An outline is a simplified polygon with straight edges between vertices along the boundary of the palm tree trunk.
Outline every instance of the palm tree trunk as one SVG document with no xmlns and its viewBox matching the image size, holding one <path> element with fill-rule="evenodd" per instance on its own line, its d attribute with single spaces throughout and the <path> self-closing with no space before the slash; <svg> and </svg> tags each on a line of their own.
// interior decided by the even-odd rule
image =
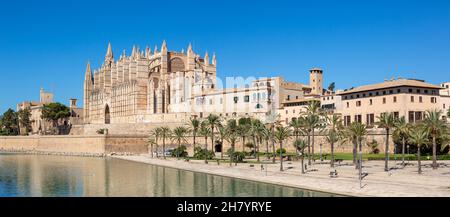
<svg viewBox="0 0 450 217">
<path fill-rule="evenodd" d="M 331 142 L 331 157 L 330 164 L 331 168 L 334 168 L 334 142 Z"/>
<path fill-rule="evenodd" d="M 314 138 L 315 131 L 314 133 L 314 129 L 313 127 L 312 134 L 312 146 L 311 150 L 312 154 L 311 152 L 312 156 L 313 163 L 314 161 L 315 163 L 314 150 L 314 146 L 315 138 L 314 140 L 315 136 Z"/>
<path fill-rule="evenodd" d="M 310 149 L 311 145 L 311 141 L 310 134 L 309 131 L 307 136 L 308 138 L 308 165 L 311 165 L 311 147 Z"/>
<path fill-rule="evenodd" d="M 166 151 L 165 146 L 165 137 L 163 137 L 163 159 L 166 159 L 165 149 Z"/>
<path fill-rule="evenodd" d="M 272 160 L 274 164 L 276 162 L 276 158 L 275 143 L 273 139 L 272 141 L 272 157 L 273 155 Z"/>
<path fill-rule="evenodd" d="M 242 138 L 242 152 L 245 152 L 245 144 L 246 138 L 244 135 Z"/>
<path fill-rule="evenodd" d="M 193 147 L 194 153 L 195 155 L 195 151 L 196 139 L 196 132 L 193 132 Z"/>
<path fill-rule="evenodd" d="M 153 158 L 153 144 L 151 144 L 151 151 L 150 149 L 151 153 L 151 158 Z"/>
<path fill-rule="evenodd" d="M 420 160 L 421 157 L 420 146 L 419 144 L 417 153 L 418 159 L 418 173 L 421 174 L 422 173 L 421 166 L 421 158 Z"/>
<path fill-rule="evenodd" d="M 270 159 L 269 154 L 269 140 L 266 140 L 266 159 L 269 160 Z"/>
<path fill-rule="evenodd" d="M 224 147 L 223 143 L 223 139 L 221 139 L 221 159 L 223 159 L 223 152 L 224 148 L 223 145 Z"/>
<path fill-rule="evenodd" d="M 254 158 L 256 158 L 256 154 L 257 150 L 256 145 L 257 147 L 256 142 L 256 138 L 257 137 L 253 136 L 253 142 L 254 154 L 253 152 Z"/>
<path fill-rule="evenodd" d="M 257 162 L 260 162 L 259 149 L 260 143 L 260 139 L 257 139 L 257 148 L 256 152 L 257 158 Z"/>
<path fill-rule="evenodd" d="M 211 146 L 212 148 L 211 149 L 215 155 L 214 142 L 214 127 L 212 127 L 211 132 Z"/>
<path fill-rule="evenodd" d="M 404 167 L 405 163 L 405 148 L 406 142 L 404 136 L 402 139 L 402 164 Z"/>
<path fill-rule="evenodd" d="M 229 156 L 229 164 L 231 168 L 232 165 L 232 156 L 234 155 L 235 145 L 233 142 L 231 145 L 231 150 L 232 150 L 230 155 Z"/>
<path fill-rule="evenodd" d="M 386 128 L 386 137 L 385 152 L 385 171 L 388 171 L 389 170 L 388 166 L 389 150 L 389 128 Z"/>
<path fill-rule="evenodd" d="M 436 136 L 434 133 L 432 136 L 433 143 L 432 152 L 433 157 L 432 155 L 432 159 L 433 161 L 432 166 L 433 170 L 437 169 L 438 165 L 437 164 L 436 154 L 437 150 L 435 149 L 437 149 L 436 140 Z"/>
<path fill-rule="evenodd" d="M 208 146 L 207 142 L 208 138 L 209 137 L 205 136 L 205 157 L 204 161 L 205 159 L 205 164 L 208 164 L 207 155 L 208 157 Z"/>
<path fill-rule="evenodd" d="M 181 142 L 182 141 L 178 140 L 178 148 L 177 155 L 177 159 L 179 159 L 179 153 L 180 155 L 179 151 L 181 150 Z"/>
<path fill-rule="evenodd" d="M 302 174 L 305 174 L 304 167 L 304 155 L 302 150 L 302 152 L 301 155 L 302 153 L 301 158 L 301 168 L 302 166 L 301 170 Z"/>
<path fill-rule="evenodd" d="M 355 139 L 353 142 L 352 140 L 353 146 L 353 164 L 355 164 L 356 166 L 357 162 L 356 163 L 357 155 L 357 142 Z"/>
<path fill-rule="evenodd" d="M 282 146 L 282 142 L 280 142 L 280 171 L 283 171 L 283 155 L 282 157 L 283 153 L 282 150 L 283 150 Z"/>
</svg>

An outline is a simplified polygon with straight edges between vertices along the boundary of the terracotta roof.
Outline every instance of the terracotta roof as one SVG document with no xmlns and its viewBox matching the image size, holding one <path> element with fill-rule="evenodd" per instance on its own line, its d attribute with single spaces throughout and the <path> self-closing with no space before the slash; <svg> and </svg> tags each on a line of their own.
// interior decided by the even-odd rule
<svg viewBox="0 0 450 217">
<path fill-rule="evenodd" d="M 404 86 L 419 87 L 423 88 L 442 89 L 440 86 L 435 85 L 423 82 L 418 80 L 406 79 L 399 79 L 395 80 L 391 80 L 380 83 L 361 86 L 345 91 L 338 93 L 338 95 L 342 95 L 352 93 L 368 91 L 375 90 Z"/>
</svg>

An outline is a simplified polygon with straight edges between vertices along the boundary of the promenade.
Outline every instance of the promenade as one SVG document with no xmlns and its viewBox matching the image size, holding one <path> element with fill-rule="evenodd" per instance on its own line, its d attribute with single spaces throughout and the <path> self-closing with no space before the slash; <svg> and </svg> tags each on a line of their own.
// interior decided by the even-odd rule
<svg viewBox="0 0 450 217">
<path fill-rule="evenodd" d="M 162 159 L 152 158 L 146 154 L 136 156 L 113 156 L 114 158 L 186 170 L 196 172 L 200 172 L 242 179 L 269 183 L 317 191 L 321 191 L 349 196 L 357 196 L 364 197 L 368 196 L 377 197 L 450 197 L 450 161 L 440 161 L 440 168 L 436 170 L 432 170 L 431 165 L 431 161 L 426 161 L 422 162 L 423 175 L 417 174 L 417 162 L 409 162 L 414 165 L 409 165 L 403 168 L 397 160 L 397 164 L 391 160 L 390 165 L 392 169 L 388 172 L 384 172 L 384 161 L 365 161 L 363 171 L 369 173 L 363 180 L 361 189 L 358 177 L 358 172 L 350 162 L 345 161 L 335 167 L 339 176 L 331 179 L 329 175 L 330 169 L 329 163 L 321 163 L 317 161 L 314 165 L 308 168 L 309 171 L 305 174 L 301 174 L 300 162 L 284 162 L 285 171 L 279 172 L 279 163 L 275 164 L 264 164 L 265 170 L 261 170 L 260 164 L 244 163 L 239 164 L 230 168 L 228 163 L 221 163 L 219 166 L 216 161 L 211 161 L 207 165 L 201 160 L 192 160 L 188 162 L 172 158 Z"/>
</svg>

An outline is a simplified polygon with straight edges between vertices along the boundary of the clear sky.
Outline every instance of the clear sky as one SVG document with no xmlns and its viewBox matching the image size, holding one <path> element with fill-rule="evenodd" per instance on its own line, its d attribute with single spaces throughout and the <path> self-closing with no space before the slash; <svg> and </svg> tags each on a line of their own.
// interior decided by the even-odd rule
<svg viewBox="0 0 450 217">
<path fill-rule="evenodd" d="M 24 100 L 38 100 L 40 86 L 54 93 L 56 100 L 68 104 L 68 98 L 79 98 L 82 105 L 84 75 L 87 61 L 96 69 L 104 58 L 109 40 L 117 58 L 124 48 L 130 55 L 133 44 L 143 48 L 147 45 L 160 47 L 163 39 L 167 41 L 169 50 L 186 49 L 189 42 L 193 42 L 194 50 L 203 56 L 205 51 L 217 53 L 218 76 L 271 76 L 280 75 L 289 81 L 308 82 L 308 69 L 316 66 L 324 69 L 325 87 L 334 80 L 338 89 L 343 89 L 375 82 L 382 82 L 385 78 L 402 77 L 423 79 L 435 84 L 450 80 L 450 0 L 418 1 L 411 0 L 399 1 L 360 1 L 326 1 L 322 0 L 294 1 L 275 0 L 267 1 L 174 1 L 138 1 L 128 0 L 96 2 L 92 1 L 4 1 L 0 8 L 0 113 Z"/>
</svg>

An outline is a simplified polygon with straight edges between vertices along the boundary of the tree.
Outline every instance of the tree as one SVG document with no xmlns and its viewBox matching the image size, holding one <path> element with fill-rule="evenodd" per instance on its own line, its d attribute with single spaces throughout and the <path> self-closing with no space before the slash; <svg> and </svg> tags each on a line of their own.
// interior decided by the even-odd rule
<svg viewBox="0 0 450 217">
<path fill-rule="evenodd" d="M 165 143 L 166 139 L 171 137 L 171 133 L 172 133 L 170 128 L 165 126 L 161 127 L 160 126 L 159 133 L 160 131 L 160 136 L 162 140 L 163 144 L 163 159 L 166 159 L 166 148 Z"/>
<path fill-rule="evenodd" d="M 447 112 L 447 117 L 450 117 L 450 107 Z"/>
<path fill-rule="evenodd" d="M 240 129 L 235 119 L 229 119 L 225 128 L 226 130 L 226 139 L 231 145 L 231 151 L 229 154 L 230 166 L 232 166 L 232 162 L 234 158 L 233 156 L 235 153 L 235 144 L 239 137 L 238 131 L 240 130 Z"/>
<path fill-rule="evenodd" d="M 424 126 L 428 131 L 432 138 L 432 155 L 433 161 L 432 165 L 433 169 L 437 169 L 438 166 L 436 158 L 437 145 L 436 144 L 436 138 L 441 135 L 445 132 L 447 131 L 447 127 L 446 123 L 442 120 L 440 118 L 442 114 L 442 112 L 437 110 L 428 110 L 430 111 L 426 111 L 425 117 L 423 121 Z"/>
<path fill-rule="evenodd" d="M 339 141 L 339 136 L 342 131 L 343 126 L 342 125 L 342 121 L 340 116 L 336 114 L 334 114 L 330 116 L 326 116 L 327 125 L 331 128 L 328 130 L 326 140 L 327 138 L 328 143 L 330 143 L 331 156 L 330 165 L 333 169 L 334 165 L 334 147 L 335 143 Z"/>
<path fill-rule="evenodd" d="M 150 132 L 150 138 L 153 139 L 154 139 L 155 144 L 154 144 L 156 147 L 156 155 L 157 159 L 159 157 L 158 154 L 158 142 L 161 136 L 161 128 L 159 127 L 155 128 Z M 153 148 L 152 146 L 152 150 L 153 152 Z M 152 152 L 152 156 L 153 158 L 153 154 Z"/>
<path fill-rule="evenodd" d="M 429 140 L 429 132 L 427 128 L 422 127 L 418 125 L 416 125 L 413 130 L 409 131 L 409 137 L 408 141 L 413 144 L 417 145 L 418 150 L 417 148 L 418 168 L 418 173 L 420 174 L 422 173 L 421 166 L 421 149 L 422 145 L 424 145 L 428 144 Z"/>
<path fill-rule="evenodd" d="M 18 111 L 19 127 L 20 125 L 19 130 L 22 128 L 26 131 L 22 133 L 25 135 L 29 135 L 27 134 L 32 131 L 31 122 L 31 113 L 29 109 L 30 108 L 26 108 Z"/>
<path fill-rule="evenodd" d="M 266 159 L 268 160 L 270 159 L 269 152 L 269 143 L 272 139 L 272 137 L 271 130 L 265 126 L 264 127 L 261 135 L 263 140 L 265 141 L 266 145 Z"/>
<path fill-rule="evenodd" d="M 147 142 L 148 142 L 148 146 L 150 146 L 151 158 L 153 158 L 153 154 L 154 146 L 158 145 L 157 144 L 156 139 L 152 137 L 150 137 Z"/>
<path fill-rule="evenodd" d="M 172 134 L 172 139 L 176 141 L 178 145 L 178 149 L 181 150 L 181 143 L 183 142 L 187 142 L 185 137 L 188 132 L 188 129 L 186 127 L 180 126 L 173 129 Z M 179 155 L 180 152 L 178 150 L 177 154 L 177 158 L 178 160 L 180 156 Z"/>
<path fill-rule="evenodd" d="M 377 122 L 378 127 L 384 128 L 386 132 L 385 154 L 385 166 L 384 170 L 387 171 L 389 171 L 388 165 L 389 157 L 389 138 L 390 130 L 395 127 L 395 119 L 393 114 L 391 113 L 380 113 L 382 114 L 378 117 L 378 124 Z"/>
<path fill-rule="evenodd" d="M 269 132 L 267 132 L 267 135 L 270 140 L 271 140 L 272 146 L 272 153 L 273 159 L 272 157 L 272 162 L 275 163 L 276 152 L 275 149 L 275 138 L 274 140 L 275 128 L 276 126 L 280 126 L 281 124 L 279 120 L 279 114 L 277 114 L 274 112 L 270 112 L 266 117 L 266 118 L 264 121 L 264 123 Z"/>
<path fill-rule="evenodd" d="M 212 147 L 211 149 L 214 153 L 214 133 L 215 129 L 219 124 L 220 126 L 220 117 L 216 115 L 212 114 L 210 114 L 207 118 L 207 122 L 210 127 L 211 131 L 211 145 Z"/>
<path fill-rule="evenodd" d="M 292 133 L 294 134 L 295 138 L 294 142 L 298 140 L 300 138 L 298 138 L 302 131 L 305 127 L 304 118 L 300 117 L 299 118 L 295 118 L 290 121 L 289 125 L 292 129 Z M 296 151 L 298 155 L 298 150 L 296 150 Z"/>
<path fill-rule="evenodd" d="M 227 133 L 226 126 L 222 125 L 224 124 L 219 124 L 217 128 L 218 128 L 218 135 L 221 146 L 221 159 L 223 159 L 223 151 L 224 153 L 223 149 L 224 140 L 226 140 Z"/>
<path fill-rule="evenodd" d="M 71 113 L 70 114 L 70 109 L 66 106 L 60 103 L 48 103 L 50 104 L 45 104 L 43 105 L 41 118 L 52 122 L 52 126 L 56 129 L 58 128 L 58 121 L 62 119 L 70 117 Z M 59 132 L 56 133 L 59 134 Z"/>
<path fill-rule="evenodd" d="M 392 133 L 402 140 L 402 165 L 405 165 L 405 155 L 406 143 L 410 134 L 411 129 L 411 125 L 410 124 L 406 122 L 405 117 L 401 117 L 400 119 L 395 120 L 394 124 L 395 128 L 394 132 Z"/>
<path fill-rule="evenodd" d="M 200 123 L 202 123 L 196 118 L 191 118 L 188 124 L 189 125 L 189 129 L 191 133 L 192 131 L 193 139 L 193 150 L 195 150 L 196 141 L 196 137 L 200 127 Z"/>
<path fill-rule="evenodd" d="M 208 153 L 208 138 L 211 134 L 211 129 L 209 128 L 209 124 L 206 120 L 202 122 L 201 121 L 200 127 L 199 134 L 204 137 L 205 143 L 205 153 Z M 205 164 L 208 164 L 207 154 L 205 154 Z"/>
<path fill-rule="evenodd" d="M 304 168 L 304 151 L 307 146 L 307 143 L 303 140 L 297 139 L 299 140 L 295 140 L 293 145 L 300 154 L 301 162 L 301 171 L 303 175 L 305 173 Z"/>
<path fill-rule="evenodd" d="M 362 142 L 366 134 L 367 134 L 366 127 L 364 124 L 358 122 L 354 122 L 349 126 L 348 130 L 348 134 L 350 138 L 352 138 L 353 141 L 356 146 L 359 147 L 359 151 L 361 154 L 362 150 Z M 359 165 L 357 164 L 355 164 L 355 169 L 357 169 Z M 358 162 L 361 163 L 363 162 Z"/>
<path fill-rule="evenodd" d="M 328 89 L 329 91 L 334 92 L 335 86 L 335 82 L 333 82 L 329 84 Z"/>
<path fill-rule="evenodd" d="M 277 125 L 274 136 L 276 141 L 279 143 L 280 149 L 280 171 L 283 171 L 283 142 L 291 136 L 291 132 L 289 128 L 288 127 L 278 126 Z"/>
<path fill-rule="evenodd" d="M 257 159 L 257 163 L 258 162 L 260 161 L 259 154 L 259 138 L 262 136 L 263 126 L 260 120 L 256 119 L 251 119 L 249 131 L 253 139 L 253 144 L 255 149 L 254 154 Z"/>
<path fill-rule="evenodd" d="M 0 128 L 3 131 L 2 134 L 10 136 L 13 135 L 18 135 L 19 131 L 19 124 L 18 117 L 17 113 L 13 110 L 12 109 L 8 109 L 3 115 L 2 118 L 1 123 L 2 121 L 2 125 Z"/>
<path fill-rule="evenodd" d="M 242 152 L 245 152 L 245 145 L 246 139 L 249 134 L 250 119 L 248 118 L 240 118 L 238 121 L 238 125 L 239 129 L 237 132 L 239 137 L 241 137 L 242 141 Z"/>
</svg>

